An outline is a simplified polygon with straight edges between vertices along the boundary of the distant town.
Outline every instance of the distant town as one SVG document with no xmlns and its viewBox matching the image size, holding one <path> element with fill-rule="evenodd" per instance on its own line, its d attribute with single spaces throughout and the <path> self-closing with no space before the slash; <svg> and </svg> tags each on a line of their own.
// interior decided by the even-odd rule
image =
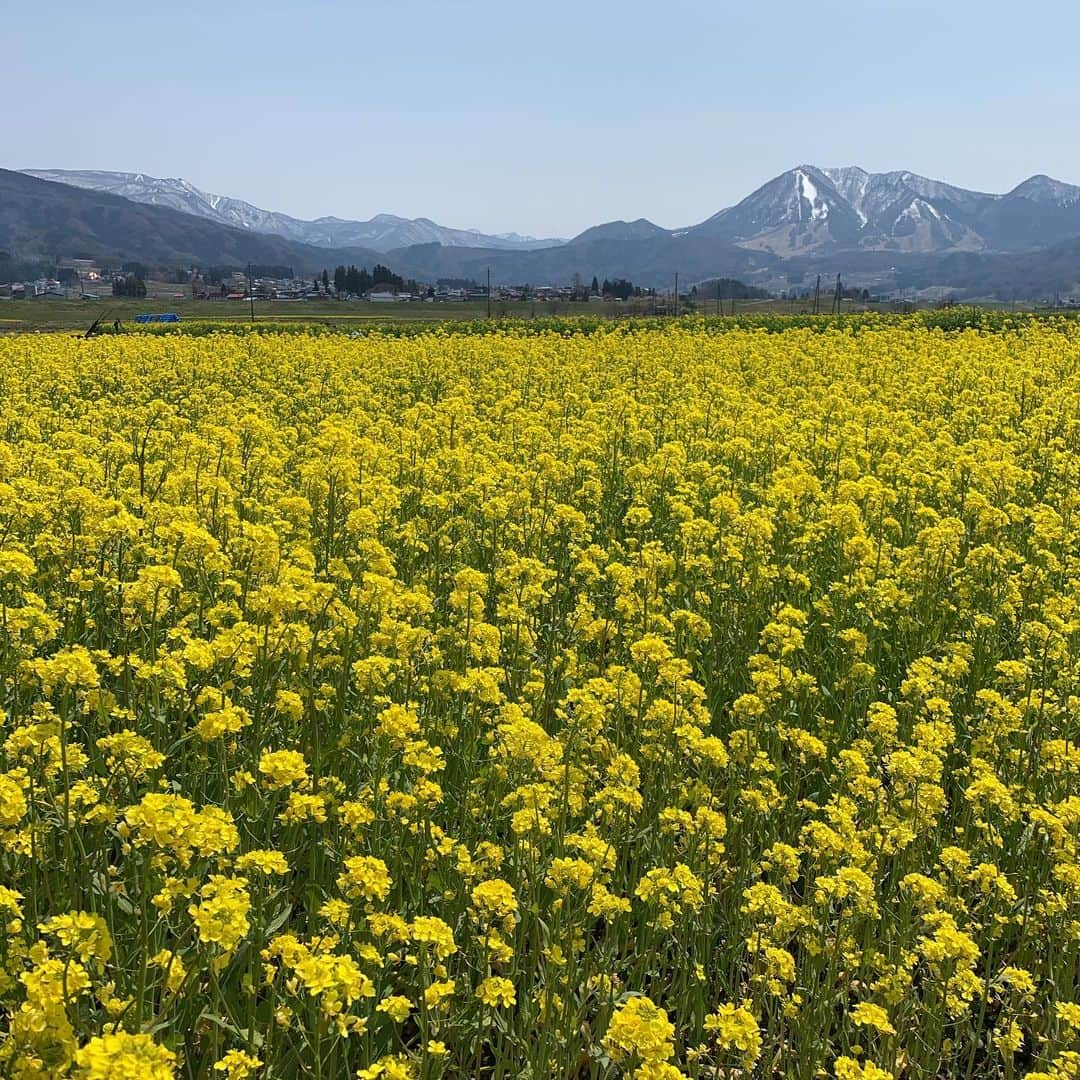
<svg viewBox="0 0 1080 1080">
<path fill-rule="evenodd" d="M 585 280 L 576 274 L 570 282 L 547 284 L 488 285 L 468 278 L 440 278 L 430 283 L 404 279 L 385 266 L 376 263 L 373 270 L 341 265 L 318 274 L 299 276 L 286 266 L 196 267 L 167 271 L 127 261 L 113 267 L 95 259 L 58 259 L 53 272 L 29 280 L 0 282 L 0 300 L 100 300 L 112 297 L 139 299 L 151 295 L 158 299 L 232 302 L 271 301 L 277 302 L 334 301 L 383 305 L 477 303 L 608 303 L 660 314 L 681 310 L 687 312 L 720 300 L 772 300 L 772 294 L 733 279 L 724 278 L 676 289 L 643 288 L 624 278 Z M 871 301 L 867 290 L 841 289 L 842 300 Z"/>
<path fill-rule="evenodd" d="M 903 290 L 872 294 L 868 289 L 821 279 L 813 289 L 802 286 L 775 293 L 727 277 L 698 282 L 687 287 L 643 288 L 624 278 L 586 280 L 576 273 L 571 281 L 553 284 L 488 284 L 468 278 L 441 278 L 428 282 L 405 279 L 380 263 L 371 270 L 343 265 L 311 275 L 297 276 L 289 266 L 263 265 L 163 269 L 129 261 L 113 265 L 95 259 L 59 258 L 48 273 L 26 280 L 0 282 L 0 300 L 102 300 L 114 297 L 132 299 L 151 297 L 158 301 L 263 302 L 334 302 L 385 305 L 474 303 L 550 305 L 545 309 L 554 314 L 556 304 L 605 303 L 609 315 L 618 308 L 628 314 L 662 314 L 723 311 L 723 302 L 750 301 L 802 302 L 805 312 L 826 313 L 884 306 L 910 308 Z M 952 306 L 948 289 L 910 297 L 917 305 Z M 1080 294 L 1059 295 L 1045 305 L 1061 308 L 1080 307 Z"/>
<path fill-rule="evenodd" d="M 404 279 L 378 264 L 373 271 L 341 266 L 313 276 L 297 276 L 288 267 L 196 268 L 153 274 L 154 279 L 177 285 L 172 299 L 237 301 L 262 300 L 287 301 L 325 300 L 360 301 L 384 304 L 482 301 L 489 298 L 489 286 L 471 279 L 439 279 L 431 283 Z M 146 283 L 152 278 L 149 268 L 131 262 L 112 267 L 89 259 L 58 259 L 54 273 L 30 280 L 0 282 L 0 299 L 102 299 L 108 296 L 139 298 L 147 295 Z M 560 285 L 499 285 L 490 287 L 490 298 L 505 301 L 617 301 L 657 296 L 657 290 L 638 288 L 625 279 L 599 281 L 595 278 L 589 283 L 577 279 Z"/>
</svg>

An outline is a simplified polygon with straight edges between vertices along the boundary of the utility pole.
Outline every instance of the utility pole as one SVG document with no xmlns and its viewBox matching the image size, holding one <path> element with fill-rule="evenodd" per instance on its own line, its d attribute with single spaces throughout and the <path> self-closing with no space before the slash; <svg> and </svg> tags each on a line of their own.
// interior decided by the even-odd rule
<svg viewBox="0 0 1080 1080">
<path fill-rule="evenodd" d="M 717 312 L 718 316 L 722 316 L 723 313 L 722 308 L 721 287 L 721 283 L 720 279 L 717 279 Z"/>
<path fill-rule="evenodd" d="M 842 289 L 840 272 L 837 275 L 834 300 L 835 315 L 839 315 L 841 310 L 841 293 Z"/>
<path fill-rule="evenodd" d="M 490 266 L 487 269 L 487 286 L 486 290 L 487 296 L 487 318 L 490 320 L 492 316 L 491 301 L 491 275 Z"/>
<path fill-rule="evenodd" d="M 250 310 L 250 319 L 253 324 L 255 320 L 254 315 L 254 300 L 253 285 L 252 266 L 249 261 L 247 268 L 248 287 Z"/>
<path fill-rule="evenodd" d="M 679 275 L 677 270 L 675 273 L 674 316 L 677 318 L 679 314 L 679 283 L 678 285 Z"/>
<path fill-rule="evenodd" d="M 819 313 L 819 302 L 821 277 L 819 273 L 817 276 L 815 288 L 813 308 L 813 314 L 816 315 Z"/>
</svg>

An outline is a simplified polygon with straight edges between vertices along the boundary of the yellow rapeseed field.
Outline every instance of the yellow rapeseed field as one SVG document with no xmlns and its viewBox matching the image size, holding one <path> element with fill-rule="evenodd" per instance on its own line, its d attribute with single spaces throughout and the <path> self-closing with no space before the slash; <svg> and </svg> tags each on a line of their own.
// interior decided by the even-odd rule
<svg viewBox="0 0 1080 1080">
<path fill-rule="evenodd" d="M 305 334 L 0 338 L 0 910 L 0 1075 L 21 1078 L 528 1078 L 1080 1078 L 1080 330 L 1063 322 L 945 332 L 914 321 L 771 332 L 692 327 L 348 338 Z"/>
</svg>

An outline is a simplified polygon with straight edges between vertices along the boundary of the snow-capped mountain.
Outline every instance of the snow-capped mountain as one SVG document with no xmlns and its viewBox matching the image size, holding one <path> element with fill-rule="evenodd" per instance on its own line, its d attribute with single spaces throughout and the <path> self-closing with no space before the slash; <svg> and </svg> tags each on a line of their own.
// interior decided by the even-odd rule
<svg viewBox="0 0 1080 1080">
<path fill-rule="evenodd" d="M 1041 174 L 1033 176 L 987 207 L 981 218 L 980 227 L 990 238 L 993 246 L 1000 250 L 1027 250 L 1054 244 L 1066 238 L 1080 235 L 1080 187 L 1061 182 Z"/>
<path fill-rule="evenodd" d="M 973 226 L 980 210 L 997 197 L 959 188 L 905 171 L 872 174 L 855 166 L 839 169 L 824 169 L 824 173 L 850 202 L 862 222 L 864 233 L 860 238 L 860 247 L 920 252 L 949 249 L 976 250 L 988 247 L 987 242 Z"/>
<path fill-rule="evenodd" d="M 67 170 L 23 170 L 29 175 L 46 180 L 113 194 L 141 203 L 168 207 L 227 225 L 318 246 L 333 248 L 360 246 L 383 252 L 418 244 L 437 243 L 448 246 L 477 247 L 524 251 L 562 244 L 562 239 L 539 239 L 514 233 L 485 234 L 476 230 L 447 228 L 426 218 L 410 219 L 382 213 L 363 221 L 329 217 L 305 220 L 262 209 L 242 200 L 205 192 L 182 178 L 159 178 L 140 173 Z"/>
<path fill-rule="evenodd" d="M 1080 201 L 1080 187 L 1056 180 L 1044 174 L 1037 174 L 1017 186 L 1010 194 L 1014 197 L 1023 198 L 1037 204 L 1053 204 L 1064 207 L 1073 205 Z"/>
<path fill-rule="evenodd" d="M 828 169 L 804 164 L 773 179 L 735 205 L 682 233 L 701 235 L 785 257 L 829 249 L 887 250 L 914 253 L 953 251 L 1010 251 L 1031 249 L 1080 234 L 1080 188 L 1038 175 L 1004 195 L 971 191 L 904 171 L 873 174 L 856 166 Z"/>
<path fill-rule="evenodd" d="M 857 240 L 863 226 L 858 214 L 825 173 L 815 166 L 803 165 L 774 178 L 734 206 L 722 211 L 686 232 L 784 256 L 795 255 L 822 247 L 854 244 Z"/>
</svg>

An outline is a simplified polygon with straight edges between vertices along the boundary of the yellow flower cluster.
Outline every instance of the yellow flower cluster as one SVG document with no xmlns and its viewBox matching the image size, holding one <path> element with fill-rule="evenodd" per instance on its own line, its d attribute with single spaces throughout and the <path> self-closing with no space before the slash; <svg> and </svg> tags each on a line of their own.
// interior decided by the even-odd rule
<svg viewBox="0 0 1080 1080">
<path fill-rule="evenodd" d="M 993 331 L 870 318 L 845 325 L 742 330 L 713 324 L 342 336 L 302 333 L 0 338 L 0 1074 L 18 1079 L 347 1076 L 376 1080 L 512 1077 L 677 1080 L 681 1077 L 1080 1077 L 1080 332 L 1071 321 L 1022 320 Z"/>
</svg>

